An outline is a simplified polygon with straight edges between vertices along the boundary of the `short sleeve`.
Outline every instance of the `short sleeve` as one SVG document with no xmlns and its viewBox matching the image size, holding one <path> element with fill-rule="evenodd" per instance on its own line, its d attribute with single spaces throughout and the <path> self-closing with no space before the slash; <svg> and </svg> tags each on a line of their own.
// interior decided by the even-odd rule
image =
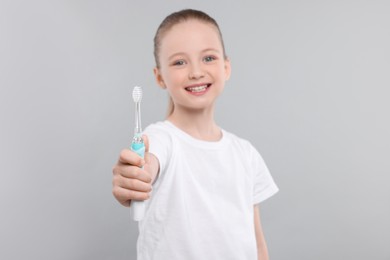
<svg viewBox="0 0 390 260">
<path fill-rule="evenodd" d="M 165 128 L 161 127 L 161 123 L 157 123 L 148 126 L 144 131 L 143 134 L 147 135 L 149 142 L 149 152 L 156 156 L 159 161 L 160 173 L 164 171 L 169 160 L 170 152 L 171 147 L 172 149 L 171 139 L 169 134 Z"/>
<path fill-rule="evenodd" d="M 279 190 L 272 177 L 263 159 L 258 151 L 252 146 L 252 154 L 251 161 L 252 169 L 254 169 L 254 180 L 253 193 L 254 195 L 253 200 L 253 204 L 257 204 L 267 199 L 275 194 Z"/>
</svg>

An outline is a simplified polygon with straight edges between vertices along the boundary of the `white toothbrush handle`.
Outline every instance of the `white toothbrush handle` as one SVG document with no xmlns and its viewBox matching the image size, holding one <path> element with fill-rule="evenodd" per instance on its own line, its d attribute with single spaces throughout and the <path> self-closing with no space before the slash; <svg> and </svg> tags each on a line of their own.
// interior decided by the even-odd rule
<svg viewBox="0 0 390 260">
<path fill-rule="evenodd" d="M 143 220 L 145 212 L 145 203 L 144 201 L 140 201 L 132 200 L 131 203 L 130 210 L 132 219 L 135 221 L 139 221 Z M 145 147 L 143 142 L 133 142 L 131 145 L 131 150 L 135 152 L 140 156 L 144 159 Z"/>
<path fill-rule="evenodd" d="M 131 202 L 131 206 L 130 210 L 132 219 L 135 221 L 139 221 L 143 220 L 145 213 L 145 202 L 143 201 L 138 201 L 132 200 Z"/>
</svg>

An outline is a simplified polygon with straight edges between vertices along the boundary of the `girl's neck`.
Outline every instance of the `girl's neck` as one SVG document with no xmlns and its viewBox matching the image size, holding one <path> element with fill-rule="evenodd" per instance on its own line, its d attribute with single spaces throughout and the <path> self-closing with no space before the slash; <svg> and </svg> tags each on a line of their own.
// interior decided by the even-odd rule
<svg viewBox="0 0 390 260">
<path fill-rule="evenodd" d="M 214 119 L 214 115 L 213 111 L 180 111 L 179 109 L 175 109 L 172 114 L 168 116 L 167 120 L 174 124 L 177 127 L 188 134 L 197 139 L 205 141 L 218 141 L 222 138 L 222 134 L 221 130 L 217 125 Z"/>
</svg>

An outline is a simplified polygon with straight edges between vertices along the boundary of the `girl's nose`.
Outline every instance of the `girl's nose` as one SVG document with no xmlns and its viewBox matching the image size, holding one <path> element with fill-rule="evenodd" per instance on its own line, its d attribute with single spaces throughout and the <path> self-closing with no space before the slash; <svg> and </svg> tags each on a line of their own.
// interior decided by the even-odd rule
<svg viewBox="0 0 390 260">
<path fill-rule="evenodd" d="M 190 71 L 189 74 L 189 78 L 192 79 L 197 79 L 202 78 L 204 77 L 204 73 L 200 66 L 192 66 Z"/>
</svg>

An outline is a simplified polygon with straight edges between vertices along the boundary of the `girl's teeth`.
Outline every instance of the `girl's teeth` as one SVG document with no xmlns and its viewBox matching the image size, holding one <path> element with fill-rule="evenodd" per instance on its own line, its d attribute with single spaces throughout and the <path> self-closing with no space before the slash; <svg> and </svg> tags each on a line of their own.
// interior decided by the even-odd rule
<svg viewBox="0 0 390 260">
<path fill-rule="evenodd" d="M 207 87 L 207 85 L 205 85 L 203 86 L 192 87 L 186 88 L 186 89 L 192 92 L 199 92 L 204 91 Z"/>
</svg>

